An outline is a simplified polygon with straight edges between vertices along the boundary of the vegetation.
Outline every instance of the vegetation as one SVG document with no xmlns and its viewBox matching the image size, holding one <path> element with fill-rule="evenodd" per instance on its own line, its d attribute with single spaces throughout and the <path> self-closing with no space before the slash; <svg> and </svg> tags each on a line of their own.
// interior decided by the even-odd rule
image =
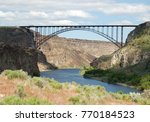
<svg viewBox="0 0 150 122">
<path fill-rule="evenodd" d="M 150 74 L 149 74 L 142 76 L 140 82 L 140 89 L 144 90 L 145 89 L 150 89 Z"/>
<path fill-rule="evenodd" d="M 21 98 L 25 97 L 26 95 L 24 91 L 24 87 L 21 85 L 20 84 L 17 88 L 16 95 Z"/>
<path fill-rule="evenodd" d="M 21 70 L 14 70 L 16 71 L 9 70 L 5 70 L 2 74 L 8 77 L 8 79 L 12 80 L 13 79 L 17 79 L 15 78 L 20 79 L 24 80 L 28 78 L 28 74 L 25 72 Z"/>
<path fill-rule="evenodd" d="M 40 100 L 42 99 L 34 97 L 28 98 L 22 98 L 15 96 L 9 96 L 0 101 L 0 104 L 3 105 L 46 105 L 51 104 L 51 103 L 45 100 Z"/>
<path fill-rule="evenodd" d="M 33 83 L 40 88 L 43 88 L 44 86 L 44 79 L 43 79 L 39 77 L 33 77 L 32 80 Z"/>
<path fill-rule="evenodd" d="M 139 37 L 134 39 L 133 41 L 129 42 L 128 46 L 129 44 L 131 46 L 138 47 L 139 49 L 143 49 L 141 50 L 145 52 L 146 50 L 146 52 L 149 51 L 150 51 L 150 35 L 143 35 Z M 150 30 L 149 29 L 149 31 L 150 31 Z"/>
<path fill-rule="evenodd" d="M 140 25 L 132 31 L 127 39 L 128 41 L 128 43 L 118 51 L 111 55 L 107 56 L 102 56 L 96 61 L 98 62 L 94 62 L 96 66 L 98 69 L 92 68 L 85 68 L 82 72 L 83 76 L 85 77 L 89 77 L 96 78 L 109 83 L 120 83 L 129 85 L 133 86 L 138 89 L 143 90 L 145 90 L 150 89 L 150 42 L 150 28 L 149 23 L 144 23 Z M 99 68 L 107 69 L 108 70 L 103 70 Z M 109 58 L 109 57 L 114 57 L 110 59 Z"/>
<path fill-rule="evenodd" d="M 146 89 L 150 89 L 150 74 L 142 75 L 137 74 L 132 72 L 127 72 L 123 70 L 111 70 L 113 69 L 106 70 L 91 68 L 86 68 L 81 72 L 85 72 L 86 73 L 82 76 L 87 77 L 98 78 L 103 81 L 105 81 L 109 83 L 121 83 L 126 84 L 131 86 L 135 86 L 137 88 L 142 90 Z"/>
<path fill-rule="evenodd" d="M 4 105 L 25 105 L 52 104 L 75 104 L 73 105 L 82 104 L 84 105 L 89 104 L 120 104 L 150 104 L 150 90 L 146 90 L 142 93 L 135 93 L 125 94 L 121 92 L 114 93 L 110 93 L 106 91 L 104 87 L 98 86 L 82 86 L 74 82 L 70 83 L 60 83 L 52 79 L 36 77 L 30 78 L 32 77 L 27 76 L 24 78 L 16 76 L 16 74 L 20 74 L 20 73 L 19 69 L 18 71 L 10 71 L 7 73 L 5 73 L 9 71 L 5 71 L 0 75 L 0 104 Z M 146 76 L 141 79 L 141 82 L 146 82 L 149 77 L 150 76 Z M 22 74 L 26 74 L 25 72 L 21 71 Z M 10 79 L 10 77 L 9 73 L 12 75 Z M 101 72 L 103 71 L 98 71 Z M 16 73 L 11 73 L 14 72 Z M 136 76 L 131 76 L 134 77 Z"/>
</svg>

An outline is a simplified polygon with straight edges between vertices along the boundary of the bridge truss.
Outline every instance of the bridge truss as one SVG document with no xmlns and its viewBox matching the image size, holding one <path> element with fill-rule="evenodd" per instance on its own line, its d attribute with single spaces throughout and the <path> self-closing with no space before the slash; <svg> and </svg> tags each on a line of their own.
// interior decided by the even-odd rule
<svg viewBox="0 0 150 122">
<path fill-rule="evenodd" d="M 31 30 L 34 31 L 34 40 L 36 43 L 37 48 L 41 47 L 40 46 L 51 38 L 62 33 L 69 31 L 78 30 L 89 31 L 97 34 L 105 38 L 113 43 L 120 48 L 120 47 L 124 46 L 125 43 L 124 38 L 125 29 L 129 28 L 133 28 L 133 29 L 138 26 L 136 25 L 55 25 L 51 26 L 19 26 L 22 28 L 26 28 Z"/>
</svg>

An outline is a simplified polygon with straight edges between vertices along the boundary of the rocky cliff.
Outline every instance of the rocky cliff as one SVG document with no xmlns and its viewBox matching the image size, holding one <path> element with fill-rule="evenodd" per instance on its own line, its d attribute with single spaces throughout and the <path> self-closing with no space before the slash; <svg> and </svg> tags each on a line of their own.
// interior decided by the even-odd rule
<svg viewBox="0 0 150 122">
<path fill-rule="evenodd" d="M 47 60 L 46 56 L 42 53 L 44 52 L 38 51 L 38 66 L 40 71 L 43 71 L 51 69 L 57 69 L 57 68 L 54 64 L 50 64 Z"/>
<path fill-rule="evenodd" d="M 33 34 L 30 30 L 18 27 L 0 27 L 0 71 L 2 71 L 6 69 L 13 69 L 11 70 L 21 69 L 27 72 L 31 75 L 39 75 L 39 70 L 37 65 L 38 59 L 38 54 L 35 48 L 35 44 L 33 38 Z"/>
<path fill-rule="evenodd" d="M 69 67 L 80 68 L 85 66 L 89 66 L 92 61 L 97 57 L 103 55 L 107 55 L 112 53 L 118 49 L 118 47 L 113 44 L 109 42 L 99 41 L 94 41 L 86 40 L 74 39 L 64 38 L 56 36 L 52 38 L 42 45 L 40 51 L 44 52 L 43 53 L 46 57 L 48 62 L 60 68 Z"/>
<path fill-rule="evenodd" d="M 124 68 L 131 67 L 132 65 L 132 69 L 135 69 L 135 71 L 143 71 L 147 70 L 150 71 L 150 35 L 150 22 L 146 22 L 146 23 L 141 24 L 132 31 L 128 36 L 127 41 L 128 41 L 127 45 L 117 51 L 111 55 L 107 56 L 104 56 L 97 59 L 91 63 L 92 66 L 103 69 L 116 68 Z"/>
</svg>

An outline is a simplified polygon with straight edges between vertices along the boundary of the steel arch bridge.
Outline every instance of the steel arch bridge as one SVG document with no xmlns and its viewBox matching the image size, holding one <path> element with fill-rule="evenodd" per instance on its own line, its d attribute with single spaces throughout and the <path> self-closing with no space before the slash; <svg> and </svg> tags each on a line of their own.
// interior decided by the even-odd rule
<svg viewBox="0 0 150 122">
<path fill-rule="evenodd" d="M 123 39 L 124 39 L 124 30 L 128 28 L 133 28 L 133 29 L 138 26 L 136 25 L 55 25 L 51 26 L 19 26 L 22 28 L 26 28 L 32 30 L 34 33 L 34 40 L 36 43 L 36 47 L 39 48 L 40 46 L 51 38 L 62 33 L 69 31 L 79 30 L 88 31 L 95 33 L 105 38 L 111 42 L 113 43 L 120 48 L 121 47 L 126 43 Z"/>
</svg>

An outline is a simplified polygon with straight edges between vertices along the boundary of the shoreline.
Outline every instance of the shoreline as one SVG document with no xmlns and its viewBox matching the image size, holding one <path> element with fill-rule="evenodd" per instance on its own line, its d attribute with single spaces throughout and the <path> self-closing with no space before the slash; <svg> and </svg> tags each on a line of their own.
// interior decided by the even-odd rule
<svg viewBox="0 0 150 122">
<path fill-rule="evenodd" d="M 136 90 L 141 91 L 134 86 L 128 85 L 124 83 L 108 83 L 107 81 L 105 81 L 102 79 L 98 77 L 92 77 L 92 76 L 86 77 L 86 78 L 89 78 L 89 79 L 94 79 L 105 83 L 108 83 L 108 84 L 113 84 L 113 85 L 120 85 L 120 86 L 129 87 L 130 88 L 136 89 Z M 61 70 L 62 69 L 62 70 L 65 70 L 65 69 L 79 69 L 80 70 L 80 75 L 83 76 L 83 74 L 81 74 L 82 69 L 81 68 L 71 68 L 71 67 L 68 67 L 68 68 L 59 68 L 59 69 L 47 69 L 47 70 L 44 70 L 39 72 L 45 72 L 45 71 Z M 85 77 L 84 78 L 85 78 Z"/>
<path fill-rule="evenodd" d="M 128 85 L 124 83 L 109 83 L 106 81 L 105 81 L 98 77 L 91 77 L 93 76 L 90 77 L 90 76 L 86 78 L 93 79 L 103 82 L 110 84 L 123 86 L 126 87 L 132 88 L 137 90 L 139 91 L 141 91 L 134 86 Z"/>
</svg>

